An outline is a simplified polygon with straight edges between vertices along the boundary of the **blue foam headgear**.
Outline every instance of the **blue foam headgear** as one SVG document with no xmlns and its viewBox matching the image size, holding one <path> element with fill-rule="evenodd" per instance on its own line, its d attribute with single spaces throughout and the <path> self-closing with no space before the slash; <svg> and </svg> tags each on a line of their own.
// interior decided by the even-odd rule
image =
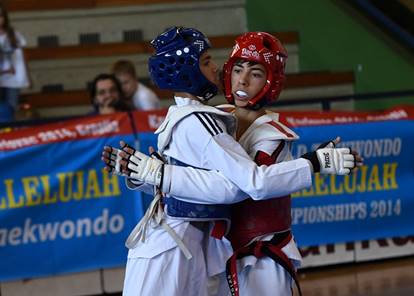
<svg viewBox="0 0 414 296">
<path fill-rule="evenodd" d="M 157 52 L 149 58 L 149 70 L 152 81 L 161 89 L 165 89 L 172 90 L 176 92 L 186 92 L 194 95 L 204 100 L 208 100 L 216 95 L 218 91 L 218 87 L 207 79 L 202 73 L 199 66 L 200 57 L 204 51 L 211 47 L 209 40 L 200 31 L 190 28 L 176 27 L 172 27 L 154 39 L 151 44 Z"/>
</svg>

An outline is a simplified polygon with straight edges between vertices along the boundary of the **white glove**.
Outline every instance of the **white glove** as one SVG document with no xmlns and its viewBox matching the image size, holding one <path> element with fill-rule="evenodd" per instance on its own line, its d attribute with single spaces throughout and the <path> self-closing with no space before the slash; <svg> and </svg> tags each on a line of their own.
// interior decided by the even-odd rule
<svg viewBox="0 0 414 296">
<path fill-rule="evenodd" d="M 138 151 L 136 151 L 128 157 L 127 172 L 128 176 L 133 179 L 156 186 L 160 186 L 162 181 L 163 175 L 163 167 L 164 163 L 160 160 L 156 158 L 151 157 L 145 154 Z"/>
<path fill-rule="evenodd" d="M 320 174 L 328 174 L 345 175 L 350 174 L 352 169 L 356 166 L 356 161 L 355 156 L 351 153 L 351 149 L 347 148 L 324 148 L 316 150 L 316 154 L 319 161 L 320 167 Z"/>
<path fill-rule="evenodd" d="M 352 153 L 350 148 L 322 148 L 315 151 L 307 153 L 301 156 L 301 157 L 306 159 L 310 161 L 313 167 L 314 172 L 319 172 L 322 174 L 326 174 L 345 175 L 350 174 L 352 169 L 356 167 L 357 161 L 355 157 Z"/>
<path fill-rule="evenodd" d="M 146 183 L 153 185 L 159 186 L 162 180 L 163 162 L 157 158 L 159 154 L 153 153 L 153 156 L 148 156 L 136 150 L 131 146 L 125 143 L 122 150 L 109 146 L 105 146 L 102 155 L 102 159 L 104 162 L 108 171 L 113 174 L 127 177 L 127 181 L 136 187 Z"/>
</svg>

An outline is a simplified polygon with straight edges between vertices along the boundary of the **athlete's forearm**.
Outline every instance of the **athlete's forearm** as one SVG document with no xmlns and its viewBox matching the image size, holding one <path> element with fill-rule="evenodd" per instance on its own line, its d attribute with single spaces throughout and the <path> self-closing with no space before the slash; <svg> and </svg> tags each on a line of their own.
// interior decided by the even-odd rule
<svg viewBox="0 0 414 296">
<path fill-rule="evenodd" d="M 179 166 L 165 165 L 164 170 L 164 175 L 162 191 L 175 196 L 176 198 L 184 201 L 205 204 L 229 204 L 238 202 L 250 197 L 221 173 L 217 171 L 211 171 Z"/>
</svg>

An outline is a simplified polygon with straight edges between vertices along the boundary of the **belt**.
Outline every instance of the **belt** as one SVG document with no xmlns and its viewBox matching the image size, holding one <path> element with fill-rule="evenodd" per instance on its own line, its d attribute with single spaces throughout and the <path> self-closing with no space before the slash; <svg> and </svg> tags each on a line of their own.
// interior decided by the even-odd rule
<svg viewBox="0 0 414 296">
<path fill-rule="evenodd" d="M 233 255 L 228 260 L 226 264 L 226 276 L 232 296 L 239 296 L 239 288 L 237 270 L 237 260 L 246 256 L 252 255 L 258 258 L 266 256 L 270 258 L 280 265 L 290 274 L 296 285 L 300 296 L 302 295 L 296 272 L 295 268 L 290 260 L 281 249 L 293 238 L 289 230 L 283 233 L 277 234 L 269 241 L 256 241 L 235 251 Z"/>
<path fill-rule="evenodd" d="M 190 225 L 191 225 L 199 230 L 204 232 L 207 231 L 208 231 L 210 222 L 206 221 L 190 221 Z"/>
</svg>

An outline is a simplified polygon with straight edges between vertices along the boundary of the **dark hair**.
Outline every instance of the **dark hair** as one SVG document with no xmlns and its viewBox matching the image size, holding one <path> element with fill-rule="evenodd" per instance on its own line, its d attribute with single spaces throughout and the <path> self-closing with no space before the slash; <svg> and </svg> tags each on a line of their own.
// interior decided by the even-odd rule
<svg viewBox="0 0 414 296">
<path fill-rule="evenodd" d="M 113 107 L 118 111 L 129 111 L 133 109 L 131 105 L 126 102 L 126 99 L 124 94 L 122 90 L 121 84 L 117 78 L 113 74 L 101 73 L 102 74 L 98 74 L 90 84 L 89 89 L 90 98 L 93 105 L 95 109 L 95 111 L 98 111 L 99 107 L 95 102 L 95 98 L 97 94 L 97 85 L 99 81 L 106 80 L 111 80 L 114 84 L 119 94 L 119 100 L 115 103 Z"/>
<path fill-rule="evenodd" d="M 237 59 L 234 63 L 234 65 L 238 65 L 238 66 L 242 65 L 246 63 L 248 63 L 248 64 L 250 67 L 255 65 L 260 64 L 260 63 L 253 61 L 246 60 L 241 58 Z"/>
<path fill-rule="evenodd" d="M 4 3 L 0 1 L 0 15 L 2 15 L 4 19 L 4 24 L 3 28 L 6 32 L 7 36 L 12 47 L 12 48 L 16 48 L 18 47 L 17 40 L 15 32 L 13 28 L 10 24 L 9 15 L 8 17 L 8 12 Z"/>
<path fill-rule="evenodd" d="M 119 60 L 113 64 L 111 69 L 113 74 L 117 75 L 120 74 L 128 74 L 135 78 L 137 78 L 137 75 L 136 70 L 134 65 L 131 61 L 127 60 Z"/>
</svg>

